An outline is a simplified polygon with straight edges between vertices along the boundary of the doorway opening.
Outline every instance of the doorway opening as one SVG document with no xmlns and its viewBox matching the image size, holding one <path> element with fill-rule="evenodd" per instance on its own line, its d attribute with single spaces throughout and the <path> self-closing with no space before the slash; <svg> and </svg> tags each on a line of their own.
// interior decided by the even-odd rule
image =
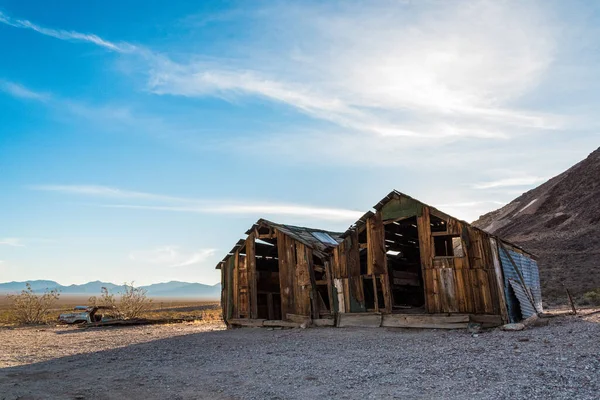
<svg viewBox="0 0 600 400">
<path fill-rule="evenodd" d="M 417 217 L 410 217 L 385 222 L 385 242 L 388 271 L 393 301 L 392 310 L 396 312 L 424 312 L 425 299 L 418 234 Z"/>
<path fill-rule="evenodd" d="M 279 272 L 279 265 L 277 239 L 275 238 L 255 239 L 256 266 L 257 298 L 257 318 L 261 319 L 278 320 L 282 320 L 281 309 L 281 294 Z"/>
</svg>

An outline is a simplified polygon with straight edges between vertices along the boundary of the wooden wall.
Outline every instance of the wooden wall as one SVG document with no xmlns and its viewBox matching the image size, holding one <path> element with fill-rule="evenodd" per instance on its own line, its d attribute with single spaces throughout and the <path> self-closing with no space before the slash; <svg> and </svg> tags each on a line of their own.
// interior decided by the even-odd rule
<svg viewBox="0 0 600 400">
<path fill-rule="evenodd" d="M 331 262 L 335 288 L 343 293 L 337 297 L 345 303 L 339 307 L 339 312 L 365 312 L 364 305 L 363 286 L 365 277 L 372 279 L 383 288 L 385 304 L 378 304 L 375 311 L 392 312 L 392 297 L 387 269 L 383 221 L 403 217 L 416 216 L 425 296 L 425 306 L 428 313 L 464 313 L 505 315 L 505 309 L 502 291 L 494 264 L 494 256 L 490 244 L 490 236 L 462 222 L 411 199 L 401 198 L 392 200 L 369 218 L 364 226 L 367 234 L 367 274 L 360 276 L 359 255 L 360 247 L 365 245 L 358 242 L 358 230 L 351 233 L 345 238 L 344 242 L 333 251 Z M 464 257 L 435 257 L 434 235 L 458 235 L 462 238 Z M 447 222 L 447 233 L 431 233 L 431 215 L 436 215 Z"/>
<path fill-rule="evenodd" d="M 391 312 L 392 304 L 386 258 L 384 230 L 381 214 L 378 212 L 369 218 L 362 229 L 350 233 L 338 247 L 333 250 L 331 259 L 333 283 L 335 290 L 334 296 L 338 298 L 336 312 L 363 312 L 367 311 L 384 312 Z M 367 309 L 365 295 L 365 285 L 372 285 L 375 296 L 373 309 Z M 366 273 L 361 274 L 360 253 L 360 248 L 366 248 L 367 254 L 367 260 Z M 359 243 L 359 232 L 366 229 L 366 243 Z M 378 300 L 377 292 L 383 292 L 383 303 Z"/>
<path fill-rule="evenodd" d="M 293 314 L 307 316 L 311 316 L 311 298 L 316 298 L 316 293 L 313 293 L 314 287 L 314 283 L 311 279 L 311 271 L 313 267 L 313 261 L 312 250 L 304 244 L 293 239 L 281 232 L 277 230 L 277 240 L 279 264 L 279 272 L 282 303 L 282 315 L 284 319 L 287 314 Z"/>
<path fill-rule="evenodd" d="M 278 230 L 274 230 L 273 235 L 277 240 L 280 291 L 281 295 L 281 309 L 282 319 L 286 319 L 286 314 L 291 314 L 319 318 L 319 309 L 313 267 L 313 253 L 311 248 L 302 243 L 291 238 Z M 255 241 L 257 236 L 254 231 L 247 238 L 244 245 L 239 248 L 221 264 L 222 291 L 221 302 L 225 320 L 243 318 L 254 319 L 258 318 L 257 279 Z"/>
<path fill-rule="evenodd" d="M 422 215 L 417 217 L 419 236 L 421 260 L 425 290 L 426 304 L 427 311 L 431 313 L 463 313 L 486 314 L 501 314 L 499 295 L 503 295 L 499 290 L 494 263 L 490 246 L 489 235 L 460 221 L 424 206 Z M 460 236 L 462 240 L 464 257 L 435 257 L 434 235 L 431 231 L 430 215 L 435 215 L 447 221 L 447 234 Z"/>
<path fill-rule="evenodd" d="M 329 293 L 331 313 L 352 313 L 370 311 L 391 313 L 393 301 L 387 268 L 384 221 L 413 216 L 417 216 L 417 223 L 426 308 L 427 313 L 460 313 L 506 315 L 502 281 L 489 235 L 462 222 L 411 199 L 393 199 L 368 218 L 360 228 L 349 233 L 340 245 L 332 250 L 329 260 L 323 260 L 328 289 Z M 311 248 L 275 229 L 269 237 L 277 241 L 282 320 L 288 314 L 319 318 L 319 307 L 313 265 L 313 253 Z M 255 240 L 258 234 L 254 232 L 248 236 L 245 245 L 245 256 L 238 251 L 222 263 L 222 299 L 223 313 L 226 318 L 257 318 Z M 457 235 L 461 237 L 464 253 L 463 257 L 435 257 L 434 236 L 441 234 Z M 447 233 L 431 232 L 431 215 L 444 219 L 447 224 Z M 372 285 L 375 293 L 375 304 L 373 309 L 367 309 L 365 297 L 365 285 Z M 366 267 L 361 268 L 360 250 L 366 251 Z M 377 298 L 377 291 L 383 292 L 383 301 Z"/>
</svg>

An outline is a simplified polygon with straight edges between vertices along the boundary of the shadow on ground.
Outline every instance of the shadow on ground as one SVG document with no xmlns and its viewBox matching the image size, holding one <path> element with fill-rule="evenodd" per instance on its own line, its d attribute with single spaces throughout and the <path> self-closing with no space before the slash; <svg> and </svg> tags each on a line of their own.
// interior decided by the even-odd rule
<svg viewBox="0 0 600 400">
<path fill-rule="evenodd" d="M 43 362 L 0 370 L 0 399 L 36 399 L 40 398 L 81 399 L 296 399 L 330 398 L 351 399 L 386 398 L 423 399 L 439 398 L 460 399 L 564 398 L 595 399 L 600 391 L 600 358 L 600 325 L 573 318 L 559 318 L 548 326 L 519 332 L 488 331 L 474 337 L 464 331 L 453 331 L 333 328 L 294 330 L 241 329 L 198 333 L 157 340 L 114 349 L 59 358 Z M 122 335 L 134 334 L 123 328 Z"/>
</svg>

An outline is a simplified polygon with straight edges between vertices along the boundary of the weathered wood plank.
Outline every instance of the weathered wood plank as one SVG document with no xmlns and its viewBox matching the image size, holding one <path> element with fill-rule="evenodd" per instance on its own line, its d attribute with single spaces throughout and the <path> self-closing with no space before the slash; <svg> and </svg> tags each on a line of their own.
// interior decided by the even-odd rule
<svg viewBox="0 0 600 400">
<path fill-rule="evenodd" d="M 358 233 L 354 230 L 345 240 L 346 261 L 348 265 L 347 270 L 348 276 L 352 277 L 360 275 L 360 262 L 358 237 Z"/>
<path fill-rule="evenodd" d="M 236 250 L 233 256 L 234 261 L 233 282 L 233 318 L 239 318 L 240 313 L 239 312 L 240 308 L 239 295 L 240 290 L 239 281 L 240 270 L 239 265 L 239 250 Z"/>
<path fill-rule="evenodd" d="M 373 327 L 373 328 L 381 326 L 382 315 L 379 313 L 357 313 L 355 314 L 343 313 L 338 314 L 337 325 L 339 327 Z"/>
<path fill-rule="evenodd" d="M 414 328 L 443 329 L 466 329 L 469 321 L 469 314 L 459 315 L 451 315 L 447 316 L 439 315 L 429 315 L 423 314 L 419 315 L 403 314 L 385 314 L 382 319 L 382 327 L 389 327 Z"/>
<path fill-rule="evenodd" d="M 277 320 L 265 320 L 262 326 L 267 327 L 276 327 L 295 328 L 299 328 L 301 324 L 296 322 Z"/>
<path fill-rule="evenodd" d="M 278 260 L 280 285 L 281 301 L 281 312 L 283 316 L 289 313 L 294 313 L 293 304 L 293 280 L 290 279 L 290 268 L 288 260 L 287 241 L 287 236 L 279 231 L 277 231 Z"/>
<path fill-rule="evenodd" d="M 313 326 L 320 327 L 331 327 L 335 326 L 335 320 L 331 318 L 327 318 L 329 319 L 313 319 L 312 322 Z"/>
<path fill-rule="evenodd" d="M 359 274 L 358 276 L 353 276 L 349 278 L 350 282 L 350 293 L 351 297 L 350 304 L 350 312 L 362 312 L 366 311 L 362 278 Z"/>
<path fill-rule="evenodd" d="M 390 287 L 389 276 L 387 273 L 380 276 L 380 281 L 383 293 L 385 304 L 382 311 L 386 313 L 392 313 L 393 297 L 392 292 Z"/>
<path fill-rule="evenodd" d="M 329 261 L 325 261 L 325 266 L 328 292 L 329 302 L 329 309 L 331 313 L 335 313 L 337 312 L 336 301 L 334 298 L 333 285 L 333 280 L 331 270 L 331 264 Z"/>
<path fill-rule="evenodd" d="M 381 213 L 379 212 L 367 219 L 367 241 L 368 245 L 367 254 L 367 273 L 370 275 L 377 275 L 387 273 L 386 268 L 386 257 L 385 242 L 384 227 L 381 218 Z"/>
<path fill-rule="evenodd" d="M 454 270 L 445 268 L 439 270 L 440 275 L 441 289 L 443 293 L 441 293 L 442 304 L 442 312 L 453 313 L 459 312 L 458 301 L 457 303 L 456 287 Z"/>
<path fill-rule="evenodd" d="M 344 313 L 346 312 L 346 308 L 344 296 L 343 281 L 342 279 L 337 278 L 333 280 L 335 291 L 337 295 L 338 314 L 339 313 Z"/>
<path fill-rule="evenodd" d="M 287 313 L 285 317 L 286 320 L 300 324 L 305 323 L 309 324 L 311 320 L 311 317 L 309 316 L 295 314 L 291 314 Z"/>
<path fill-rule="evenodd" d="M 422 267 L 423 269 L 432 268 L 433 252 L 433 245 L 431 233 L 429 207 L 423 207 L 422 215 L 417 218 L 417 222 L 419 241 L 420 255 Z"/>
<path fill-rule="evenodd" d="M 504 288 L 503 273 L 499 257 L 499 254 L 496 240 L 493 238 L 489 238 L 492 261 L 494 268 L 496 282 L 497 288 L 498 306 L 500 314 L 502 318 L 503 323 L 508 323 L 509 321 L 507 306 L 505 297 L 504 292 Z"/>
<path fill-rule="evenodd" d="M 249 298 L 250 318 L 257 318 L 258 316 L 257 282 L 256 266 L 255 247 L 255 233 L 251 233 L 246 240 L 246 260 L 248 280 L 249 292 Z"/>
<path fill-rule="evenodd" d="M 261 319 L 230 319 L 228 322 L 232 325 L 236 326 L 251 327 L 262 327 L 264 322 L 267 320 Z"/>
<path fill-rule="evenodd" d="M 311 299 L 312 283 L 310 277 L 310 272 L 307 248 L 305 245 L 290 238 L 295 247 L 295 258 L 296 260 L 294 281 L 295 287 L 295 314 L 311 316 Z M 316 296 L 313 297 L 316 301 Z"/>
</svg>

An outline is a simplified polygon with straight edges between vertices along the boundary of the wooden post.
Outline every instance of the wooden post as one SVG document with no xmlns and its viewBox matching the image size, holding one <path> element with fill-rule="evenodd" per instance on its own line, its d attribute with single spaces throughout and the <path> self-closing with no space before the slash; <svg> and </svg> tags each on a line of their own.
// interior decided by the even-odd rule
<svg viewBox="0 0 600 400">
<path fill-rule="evenodd" d="M 255 246 L 255 234 L 251 233 L 248 237 L 246 243 L 247 265 L 247 269 L 249 288 L 249 294 L 250 316 L 251 319 L 255 319 L 258 318 L 257 291 L 257 276 L 256 269 Z"/>
<path fill-rule="evenodd" d="M 573 299 L 569 291 L 564 284 L 564 283 L 562 284 L 565 289 L 567 295 L 572 311 L 573 315 L 577 315 L 577 311 L 574 304 Z"/>
</svg>

